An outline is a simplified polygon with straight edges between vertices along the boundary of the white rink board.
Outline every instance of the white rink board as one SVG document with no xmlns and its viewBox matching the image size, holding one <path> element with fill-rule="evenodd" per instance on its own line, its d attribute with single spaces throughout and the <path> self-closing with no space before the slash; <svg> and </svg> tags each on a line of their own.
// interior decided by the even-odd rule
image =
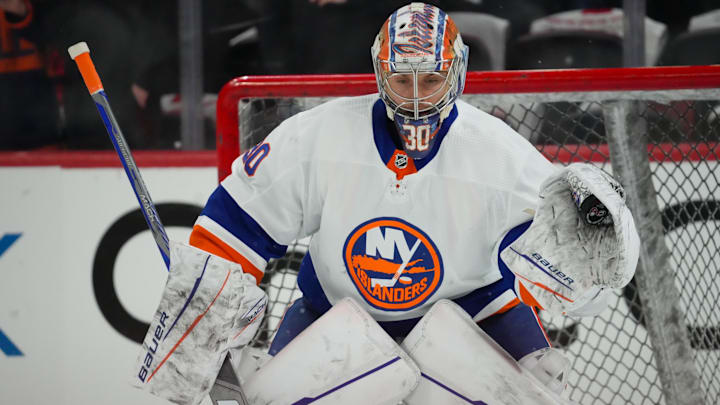
<svg viewBox="0 0 720 405">
<path fill-rule="evenodd" d="M 93 262 L 98 243 L 111 224 L 124 214 L 137 208 L 137 202 L 122 168 L 68 169 L 56 167 L 4 168 L 0 170 L 0 238 L 7 233 L 22 234 L 0 257 L 0 330 L 22 352 L 22 356 L 8 356 L 0 350 L 0 404 L 72 404 L 76 405 L 167 404 L 167 402 L 130 387 L 128 381 L 135 375 L 134 364 L 140 345 L 116 332 L 100 312 L 93 290 L 92 275 Z M 167 271 L 148 230 L 126 242 L 117 258 L 114 274 L 115 287 L 119 300 L 131 315 L 145 322 L 149 322 L 160 298 Z M 161 168 L 141 169 L 146 184 L 156 204 L 170 202 L 191 204 L 202 207 L 217 183 L 216 168 Z M 167 230 L 171 238 L 187 239 L 191 229 L 172 227 Z"/>
<path fill-rule="evenodd" d="M 131 388 L 127 382 L 134 374 L 133 366 L 139 345 L 118 333 L 104 318 L 95 299 L 92 278 L 93 260 L 100 240 L 113 222 L 138 206 L 122 168 L 72 169 L 53 167 L 34 167 L 16 168 L 0 167 L 0 238 L 8 234 L 22 234 L 0 257 L 0 330 L 23 354 L 10 357 L 0 350 L 0 404 L 39 404 L 43 403 L 83 405 L 110 404 L 163 404 L 167 403 Z M 124 308 L 135 317 L 145 322 L 149 320 L 159 300 L 166 271 L 149 233 L 145 231 L 129 240 L 121 250 L 115 267 L 114 278 L 117 295 Z M 184 203 L 202 207 L 217 183 L 216 168 L 155 168 L 141 170 L 155 203 Z M 633 366 L 629 359 L 603 359 L 606 370 Z M 172 238 L 186 239 L 190 229 L 173 227 L 168 230 Z M 698 166 L 703 176 L 716 171 L 717 162 L 711 161 Z M 681 163 L 682 171 L 674 171 L 679 181 L 692 163 Z M 648 369 L 637 370 L 638 375 L 653 382 L 656 377 L 646 375 Z M 720 199 L 719 190 L 714 190 L 715 195 L 698 194 L 704 198 Z M 682 180 L 681 187 L 693 190 L 693 183 Z M 629 315 L 625 321 L 628 325 L 634 322 Z M 708 356 L 716 356 L 716 352 L 707 352 Z M 720 240 L 714 240 L 715 246 L 720 246 Z"/>
</svg>

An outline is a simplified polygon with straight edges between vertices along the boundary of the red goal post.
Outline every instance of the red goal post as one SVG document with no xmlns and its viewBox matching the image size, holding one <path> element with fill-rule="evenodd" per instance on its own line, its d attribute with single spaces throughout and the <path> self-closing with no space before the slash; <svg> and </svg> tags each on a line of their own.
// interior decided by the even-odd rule
<svg viewBox="0 0 720 405">
<path fill-rule="evenodd" d="M 642 241 L 639 264 L 634 281 L 612 299 L 609 310 L 594 318 L 575 319 L 541 316 L 553 345 L 566 351 L 573 364 L 569 380 L 572 399 L 582 404 L 720 404 L 720 303 L 720 267 L 717 257 L 720 238 L 720 66 L 469 72 L 462 99 L 502 119 L 529 140 L 553 163 L 590 162 L 612 172 L 622 183 Z M 333 97 L 362 95 L 378 92 L 373 74 L 341 75 L 241 76 L 224 85 L 217 102 L 217 144 L 219 180 L 229 175 L 231 162 L 240 155 L 241 149 L 260 141 L 274 126 L 290 115 Z M 285 258 L 270 262 L 262 285 L 270 294 L 270 308 L 254 344 L 267 347 L 285 308 L 298 293 L 294 277 L 308 242 L 301 241 L 291 246 Z"/>
</svg>

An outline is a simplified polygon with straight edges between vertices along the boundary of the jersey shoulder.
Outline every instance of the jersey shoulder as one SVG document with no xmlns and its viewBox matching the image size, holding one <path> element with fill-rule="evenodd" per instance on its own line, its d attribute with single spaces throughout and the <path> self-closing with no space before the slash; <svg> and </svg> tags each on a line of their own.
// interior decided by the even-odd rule
<svg viewBox="0 0 720 405">
<path fill-rule="evenodd" d="M 337 133 L 339 129 L 354 128 L 361 123 L 371 126 L 372 106 L 378 99 L 378 94 L 371 94 L 362 96 L 337 98 L 304 111 L 298 114 L 294 117 L 303 128 L 305 133 L 312 134 L 321 135 L 327 132 Z M 336 129 L 333 131 L 327 131 L 327 129 Z"/>
<path fill-rule="evenodd" d="M 462 100 L 458 100 L 457 104 L 458 108 L 458 118 L 453 126 L 458 138 L 464 143 L 477 144 L 496 150 L 501 150 L 505 149 L 513 151 L 514 153 L 525 152 L 535 149 L 530 142 L 498 117 L 492 115 L 473 106 Z"/>
<path fill-rule="evenodd" d="M 535 172 L 542 177 L 549 176 L 555 169 L 550 161 L 546 158 L 525 138 L 500 119 L 481 110 L 459 99 L 457 103 L 458 115 L 452 126 L 448 137 L 443 142 L 443 147 L 447 147 L 443 155 L 460 165 L 453 170 L 467 173 L 470 179 L 502 189 L 510 189 L 520 177 L 524 176 L 529 172 Z"/>
<path fill-rule="evenodd" d="M 304 115 L 308 119 L 313 119 L 317 117 L 321 117 L 326 118 L 326 115 L 342 112 L 348 115 L 336 118 L 348 119 L 369 117 L 371 113 L 371 109 L 373 105 L 379 98 L 379 94 L 369 94 L 367 95 L 348 97 L 340 97 L 330 100 L 304 111 L 298 115 Z"/>
<path fill-rule="evenodd" d="M 357 141 L 366 137 L 372 141 L 372 106 L 378 99 L 378 94 L 361 96 L 337 98 L 301 112 L 285 120 L 268 138 L 269 143 L 275 142 L 278 146 L 291 145 L 301 160 L 330 159 L 335 155 L 342 154 L 350 150 L 357 150 L 358 146 L 371 143 Z"/>
</svg>

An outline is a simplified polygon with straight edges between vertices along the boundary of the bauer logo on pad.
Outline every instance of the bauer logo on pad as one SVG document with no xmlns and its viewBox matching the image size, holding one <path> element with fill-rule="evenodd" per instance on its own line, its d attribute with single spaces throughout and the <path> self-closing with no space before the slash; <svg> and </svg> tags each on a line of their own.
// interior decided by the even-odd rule
<svg viewBox="0 0 720 405">
<path fill-rule="evenodd" d="M 353 283 L 362 297 L 373 307 L 383 310 L 408 310 L 420 306 L 435 293 L 442 281 L 444 272 L 441 257 L 433 241 L 420 229 L 398 218 L 383 217 L 370 220 L 360 225 L 353 230 L 345 242 L 343 255 L 346 268 Z"/>
</svg>

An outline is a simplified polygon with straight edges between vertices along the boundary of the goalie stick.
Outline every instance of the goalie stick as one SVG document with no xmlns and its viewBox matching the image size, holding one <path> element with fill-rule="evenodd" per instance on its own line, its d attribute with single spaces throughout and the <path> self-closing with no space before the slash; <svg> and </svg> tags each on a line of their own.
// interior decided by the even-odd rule
<svg viewBox="0 0 720 405">
<path fill-rule="evenodd" d="M 76 63 L 85 84 L 97 108 L 112 142 L 115 150 L 119 157 L 146 221 L 168 270 L 170 265 L 169 252 L 169 239 L 145 184 L 111 108 L 99 76 L 90 56 L 89 48 L 85 42 L 79 42 L 67 48 L 70 56 Z M 223 364 L 215 384 L 209 393 L 213 404 L 232 405 L 234 400 L 238 405 L 243 405 L 247 403 L 236 376 L 227 357 Z"/>
</svg>

